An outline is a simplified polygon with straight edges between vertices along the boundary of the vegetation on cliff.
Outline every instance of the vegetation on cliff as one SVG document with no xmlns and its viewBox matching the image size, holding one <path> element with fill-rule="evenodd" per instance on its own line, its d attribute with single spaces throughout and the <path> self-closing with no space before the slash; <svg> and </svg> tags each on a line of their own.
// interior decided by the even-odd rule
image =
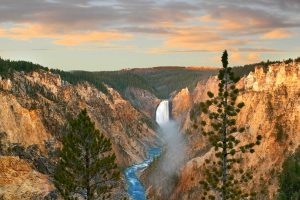
<svg viewBox="0 0 300 200">
<path fill-rule="evenodd" d="M 187 87 L 190 89 L 194 89 L 198 82 L 198 81 L 206 79 L 213 75 L 217 75 L 218 69 L 211 68 L 205 69 L 207 68 L 199 68 L 199 69 L 180 67 L 154 67 L 156 68 L 144 69 L 135 69 L 131 70 L 131 72 L 140 76 L 144 78 L 153 89 L 157 97 L 161 99 L 168 99 L 172 92 L 181 90 L 183 88 Z"/>
<path fill-rule="evenodd" d="M 249 152 L 254 154 L 254 146 L 260 144 L 261 136 L 258 136 L 255 143 L 241 144 L 241 141 L 237 138 L 237 133 L 243 133 L 245 128 L 236 124 L 236 117 L 245 104 L 242 102 L 236 102 L 239 91 L 235 86 L 235 84 L 239 79 L 234 77 L 234 73 L 232 72 L 232 68 L 228 67 L 228 55 L 226 50 L 223 54 L 222 59 L 223 68 L 219 72 L 218 78 L 220 81 L 218 94 L 216 97 L 212 92 L 208 92 L 209 100 L 202 102 L 198 108 L 200 111 L 194 111 L 193 114 L 198 113 L 202 114 L 203 120 L 200 120 L 200 127 L 202 135 L 207 136 L 215 151 L 215 159 L 212 160 L 206 159 L 204 167 L 205 169 L 205 179 L 200 182 L 202 186 L 203 192 L 201 199 L 210 199 L 237 200 L 247 198 L 254 199 L 255 193 L 244 189 L 241 187 L 247 184 L 252 179 L 252 171 L 243 169 L 240 165 L 243 158 L 243 154 Z M 194 126 L 198 127 L 197 121 Z M 209 117 L 209 120 L 204 120 Z"/>
<path fill-rule="evenodd" d="M 283 164 L 283 167 L 282 172 L 279 178 L 280 189 L 279 190 L 278 200 L 296 200 L 300 199 L 300 148 L 298 148 L 294 154 L 287 158 Z"/>
<path fill-rule="evenodd" d="M 64 137 L 62 142 L 63 146 L 60 155 L 60 160 L 56 168 L 54 175 L 54 184 L 65 199 L 75 199 L 76 195 L 82 196 L 86 199 L 109 199 L 111 190 L 116 184 L 120 177 L 120 173 L 115 162 L 116 157 L 112 152 L 112 145 L 110 140 L 105 138 L 103 134 L 102 134 L 96 129 L 94 124 L 89 117 L 86 110 L 82 110 L 76 119 L 71 120 L 68 133 Z"/>
<path fill-rule="evenodd" d="M 0 74 L 2 77 L 6 77 L 14 71 L 20 71 L 29 72 L 37 70 L 43 70 L 48 71 L 49 69 L 40 65 L 25 61 L 17 61 L 5 60 L 0 57 Z"/>
<path fill-rule="evenodd" d="M 98 89 L 106 94 L 108 94 L 107 88 L 106 88 L 101 80 L 99 81 L 88 76 L 73 74 L 72 72 L 68 72 L 56 69 L 49 69 L 48 67 L 44 67 L 38 64 L 32 63 L 33 62 L 21 61 L 17 61 L 5 60 L 0 57 L 0 74 L 1 76 L 6 78 L 10 76 L 14 71 L 20 71 L 29 72 L 41 70 L 47 71 L 51 71 L 52 73 L 59 74 L 63 80 L 68 82 L 72 84 L 76 84 L 83 81 L 87 81 L 93 84 Z"/>
<path fill-rule="evenodd" d="M 132 73 L 128 71 L 109 71 L 97 72 L 77 71 L 72 71 L 71 73 L 73 77 L 77 77 L 79 79 L 83 79 L 97 85 L 105 83 L 118 91 L 124 96 L 125 91 L 127 87 L 134 87 L 143 89 L 155 94 L 156 93 L 153 89 L 148 83 L 147 80 L 140 76 Z"/>
<path fill-rule="evenodd" d="M 168 98 L 171 92 L 178 90 L 187 86 L 191 88 L 195 86 L 199 80 L 203 79 L 215 74 L 216 70 L 189 70 L 183 67 L 168 67 L 154 68 L 151 70 L 128 70 L 100 72 L 76 71 L 65 71 L 57 69 L 50 69 L 34 63 L 25 61 L 13 61 L 0 58 L 0 76 L 7 77 L 14 71 L 20 71 L 29 72 L 39 70 L 51 71 L 52 73 L 59 74 L 63 80 L 72 84 L 76 84 L 81 82 L 86 81 L 92 84 L 105 94 L 108 94 L 107 88 L 103 85 L 106 84 L 117 90 L 123 95 L 128 87 L 134 87 L 143 89 L 148 91 L 160 98 Z"/>
<path fill-rule="evenodd" d="M 6 77 L 14 70 L 28 72 L 38 70 L 50 71 L 61 76 L 62 79 L 72 84 L 76 84 L 81 82 L 86 81 L 92 84 L 105 94 L 109 94 L 104 84 L 107 84 L 120 92 L 124 97 L 125 90 L 129 87 L 134 87 L 146 90 L 152 93 L 157 97 L 161 99 L 169 98 L 170 94 L 183 88 L 187 87 L 192 90 L 200 80 L 203 80 L 217 74 L 218 69 L 208 68 L 202 68 L 170 67 L 159 67 L 143 69 L 136 69 L 116 71 L 98 72 L 76 71 L 65 71 L 56 69 L 52 69 L 30 62 L 5 60 L 0 57 L 0 75 Z M 232 70 L 236 76 L 243 76 L 248 74 L 255 69 L 255 66 L 262 66 L 265 70 L 270 65 L 281 61 L 269 61 L 234 67 Z M 284 62 L 292 62 L 294 59 L 289 59 Z M 296 58 L 295 61 L 299 61 L 300 58 Z"/>
</svg>

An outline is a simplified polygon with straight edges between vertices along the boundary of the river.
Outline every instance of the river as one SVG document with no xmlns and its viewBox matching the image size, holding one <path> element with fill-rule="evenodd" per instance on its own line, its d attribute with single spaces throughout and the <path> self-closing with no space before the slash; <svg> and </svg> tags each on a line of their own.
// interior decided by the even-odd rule
<svg viewBox="0 0 300 200">
<path fill-rule="evenodd" d="M 132 200 L 146 200 L 146 192 L 144 187 L 139 179 L 138 172 L 145 169 L 146 168 L 153 162 L 154 158 L 159 156 L 161 152 L 161 148 L 157 147 L 152 147 L 154 148 L 149 148 L 148 151 L 147 159 L 142 162 L 143 163 L 136 164 L 127 168 L 124 173 L 126 182 L 127 184 L 127 191 Z M 161 126 L 166 123 L 169 122 L 169 101 L 167 100 L 163 100 L 159 105 L 156 112 L 156 122 Z"/>
</svg>

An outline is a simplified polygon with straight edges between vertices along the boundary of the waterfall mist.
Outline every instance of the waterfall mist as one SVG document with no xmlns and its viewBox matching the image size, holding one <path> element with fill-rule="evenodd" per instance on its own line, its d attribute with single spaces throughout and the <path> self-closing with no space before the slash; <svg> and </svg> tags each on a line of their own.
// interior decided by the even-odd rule
<svg viewBox="0 0 300 200">
<path fill-rule="evenodd" d="M 164 143 L 164 147 L 160 158 L 153 164 L 154 169 L 149 180 L 150 180 L 150 184 L 154 186 L 159 192 L 159 196 L 163 197 L 169 197 L 172 191 L 178 180 L 179 171 L 184 162 L 185 158 L 186 143 L 183 134 L 180 133 L 180 123 L 170 119 L 169 108 L 169 103 L 166 99 L 160 103 L 157 109 L 156 116 L 156 120 L 160 127 L 158 131 L 161 135 L 162 139 Z"/>
</svg>

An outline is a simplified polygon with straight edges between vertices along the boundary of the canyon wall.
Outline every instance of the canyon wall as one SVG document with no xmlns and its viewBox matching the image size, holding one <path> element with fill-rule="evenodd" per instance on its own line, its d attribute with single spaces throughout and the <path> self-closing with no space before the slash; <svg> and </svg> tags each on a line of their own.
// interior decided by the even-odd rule
<svg viewBox="0 0 300 200">
<path fill-rule="evenodd" d="M 61 146 L 60 140 L 65 133 L 66 127 L 68 120 L 79 114 L 80 110 L 86 108 L 90 117 L 95 123 L 97 128 L 112 140 L 113 149 L 116 154 L 118 163 L 122 168 L 141 161 L 145 158 L 145 146 L 147 146 L 155 144 L 156 138 L 155 133 L 151 126 L 147 117 L 136 109 L 115 90 L 107 86 L 109 94 L 104 94 L 88 83 L 84 83 L 72 85 L 62 80 L 58 75 L 43 71 L 36 71 L 31 73 L 15 72 L 9 78 L 0 80 L 0 118 L 1 152 L 4 156 L 0 157 L 1 168 L 0 171 L 0 197 L 7 199 L 32 199 L 34 195 L 40 199 L 48 194 L 54 188 L 49 178 L 51 169 L 48 165 L 45 173 L 38 167 L 44 164 L 42 161 L 49 157 L 46 145 L 50 143 L 57 147 Z M 30 161 L 34 158 L 23 159 L 26 155 L 26 151 L 34 148 L 38 149 L 39 154 L 33 162 Z M 8 153 L 9 146 L 19 147 L 25 156 L 17 156 L 13 153 Z"/>
<path fill-rule="evenodd" d="M 244 168 L 250 168 L 254 170 L 254 178 L 249 188 L 259 193 L 257 199 L 275 199 L 278 187 L 278 177 L 281 171 L 281 167 L 284 160 L 300 145 L 300 63 L 278 64 L 270 65 L 265 73 L 263 68 L 258 66 L 255 71 L 240 80 L 237 85 L 241 91 L 237 101 L 243 101 L 246 105 L 239 114 L 237 120 L 238 125 L 245 125 L 247 131 L 238 137 L 243 142 L 252 142 L 258 134 L 263 136 L 261 145 L 257 146 L 255 154 L 248 154 L 242 164 Z M 193 129 L 188 111 L 187 114 L 183 118 L 182 129 L 185 133 L 189 141 L 189 147 L 188 154 L 189 160 L 181 170 L 179 181 L 171 199 L 198 199 L 202 191 L 198 182 L 203 178 L 203 166 L 205 158 L 212 159 L 212 151 L 207 140 L 201 134 Z M 218 86 L 218 81 L 216 77 L 212 77 L 205 81 L 199 82 L 195 90 L 188 97 L 185 92 L 181 92 L 174 98 L 173 105 L 173 113 L 179 113 L 183 110 L 189 111 L 196 103 L 203 101 L 207 99 L 207 91 L 217 92 Z M 191 102 L 191 106 L 187 109 L 183 102 Z"/>
<path fill-rule="evenodd" d="M 153 94 L 146 90 L 134 87 L 128 87 L 125 91 L 125 98 L 136 108 L 150 118 L 155 119 L 155 115 L 156 109 L 159 104 L 161 100 L 159 99 Z"/>
</svg>

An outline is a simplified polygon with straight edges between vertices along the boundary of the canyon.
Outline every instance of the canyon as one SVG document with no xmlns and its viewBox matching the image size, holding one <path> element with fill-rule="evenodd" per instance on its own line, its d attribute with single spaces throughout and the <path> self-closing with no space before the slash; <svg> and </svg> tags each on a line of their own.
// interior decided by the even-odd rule
<svg viewBox="0 0 300 200">
<path fill-rule="evenodd" d="M 46 197 L 54 188 L 49 176 L 53 171 L 53 165 L 50 153 L 47 148 L 59 147 L 61 144 L 61 138 L 64 133 L 68 120 L 75 116 L 81 109 L 86 108 L 91 118 L 99 130 L 112 140 L 113 149 L 116 154 L 118 165 L 123 168 L 133 164 L 133 163 L 140 162 L 146 158 L 145 146 L 155 145 L 157 140 L 155 132 L 147 120 L 146 116 L 135 108 L 116 91 L 108 86 L 109 95 L 101 92 L 93 86 L 86 82 L 76 85 L 72 85 L 62 80 L 58 75 L 41 70 L 28 73 L 20 72 L 14 72 L 10 78 L 0 80 L 0 112 L 1 152 L 0 161 L 1 165 L 0 178 L 0 195 L 5 199 L 38 199 Z M 126 196 L 124 179 L 120 184 L 119 190 L 115 192 L 116 200 L 121 196 Z M 30 149 L 35 149 L 34 155 L 30 154 Z M 20 149 L 18 152 L 14 149 Z"/>
<path fill-rule="evenodd" d="M 172 127 L 167 129 L 168 135 L 164 137 L 155 121 L 157 111 L 162 100 L 150 90 L 133 85 L 127 87 L 121 91 L 105 83 L 108 93 L 103 92 L 86 80 L 76 84 L 71 84 L 56 73 L 44 70 L 35 70 L 29 72 L 15 71 L 8 77 L 2 77 L 0 81 L 0 180 L 0 197 L 4 199 L 58 199 L 51 177 L 56 162 L 54 149 L 61 147 L 61 139 L 69 119 L 75 116 L 81 109 L 86 108 L 89 115 L 95 123 L 97 128 L 112 140 L 113 149 L 117 157 L 117 163 L 123 171 L 129 167 L 147 160 L 147 150 L 151 147 L 162 147 L 162 155 L 146 168 L 137 174 L 144 186 L 149 199 L 157 200 L 162 199 L 177 199 L 181 200 L 197 199 L 202 191 L 199 182 L 203 177 L 202 167 L 205 159 L 211 158 L 212 150 L 206 138 L 192 128 L 191 113 L 198 103 L 207 100 L 207 91 L 218 92 L 218 80 L 214 73 L 205 72 L 205 77 L 198 76 L 194 85 L 182 84 L 170 92 L 167 82 L 159 93 L 163 96 L 169 91 L 168 106 L 169 112 L 163 114 L 160 120 L 164 120 L 171 116 L 173 122 Z M 239 137 L 241 141 L 246 142 L 260 134 L 263 138 L 261 145 L 256 148 L 256 153 L 248 156 L 242 165 L 246 168 L 255 169 L 256 173 L 251 188 L 259 193 L 258 199 L 275 199 L 278 188 L 278 177 L 281 171 L 284 160 L 296 150 L 300 143 L 300 62 L 282 62 L 264 66 L 258 66 L 249 73 L 245 73 L 237 85 L 241 92 L 237 101 L 243 101 L 246 105 L 238 116 L 237 123 L 246 125 L 248 131 Z M 113 200 L 128 196 L 125 176 L 113 193 Z M 167 153 L 172 152 L 185 154 L 178 157 L 179 163 L 174 169 L 164 162 L 174 155 Z M 157 184 L 158 177 L 163 178 L 168 170 L 173 172 L 168 175 L 166 184 Z M 142 74 L 155 72 L 156 79 L 160 72 L 149 68 L 147 72 L 135 69 L 134 73 Z M 178 134 L 178 142 L 166 142 L 173 134 Z M 162 74 L 167 74 L 165 68 Z"/>
<path fill-rule="evenodd" d="M 278 178 L 280 174 L 284 160 L 296 150 L 300 143 L 300 63 L 292 62 L 288 63 L 280 63 L 271 65 L 266 68 L 261 66 L 257 66 L 254 71 L 243 77 L 237 84 L 241 92 L 237 101 L 243 101 L 246 105 L 239 114 L 237 120 L 237 124 L 246 126 L 246 132 L 238 137 L 243 142 L 252 142 L 257 135 L 263 135 L 262 144 L 256 147 L 256 153 L 248 155 L 242 165 L 244 169 L 249 168 L 254 170 L 255 174 L 250 186 L 252 190 L 256 191 L 258 195 L 257 199 L 276 199 L 278 187 Z M 212 150 L 207 141 L 203 136 L 193 129 L 190 114 L 191 109 L 200 102 L 208 99 L 207 92 L 211 91 L 215 93 L 218 91 L 218 78 L 212 77 L 207 80 L 199 82 L 194 91 L 190 92 L 185 88 L 173 98 L 173 108 L 172 112 L 175 118 L 182 118 L 182 132 L 188 139 L 188 154 L 189 160 L 182 168 L 179 175 L 179 180 L 170 199 L 197 199 L 202 192 L 199 182 L 203 176 L 203 172 L 202 167 L 206 159 L 211 159 Z M 181 102 L 189 102 L 184 104 Z"/>
</svg>

